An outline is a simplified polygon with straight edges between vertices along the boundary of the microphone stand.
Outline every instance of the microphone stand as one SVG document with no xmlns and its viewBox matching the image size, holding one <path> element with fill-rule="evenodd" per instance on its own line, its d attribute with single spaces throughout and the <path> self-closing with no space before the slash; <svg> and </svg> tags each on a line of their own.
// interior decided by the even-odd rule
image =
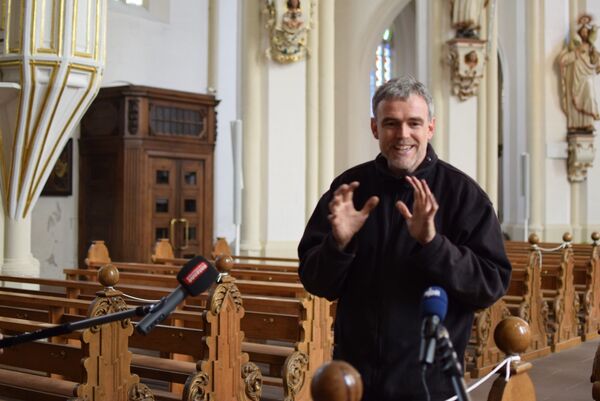
<svg viewBox="0 0 600 401">
<path fill-rule="evenodd" d="M 447 329 L 441 325 L 440 325 L 437 332 L 438 344 L 438 348 L 441 352 L 442 370 L 450 376 L 453 387 L 457 397 L 457 401 L 472 401 L 466 390 L 466 386 L 462 372 L 462 368 L 449 336 Z"/>
<path fill-rule="evenodd" d="M 136 316 L 144 316 L 151 312 L 156 307 L 162 303 L 162 300 L 155 304 L 138 306 L 138 307 L 110 314 L 85 319 L 75 322 L 71 322 L 55 326 L 4 338 L 0 340 L 0 349 L 40 339 L 66 334 L 70 333 L 77 330 L 112 322 L 122 320 Z"/>
</svg>

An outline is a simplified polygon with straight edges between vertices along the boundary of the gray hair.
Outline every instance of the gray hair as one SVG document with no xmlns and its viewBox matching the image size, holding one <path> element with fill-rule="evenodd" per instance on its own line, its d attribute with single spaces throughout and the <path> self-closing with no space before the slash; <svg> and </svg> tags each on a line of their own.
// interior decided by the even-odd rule
<svg viewBox="0 0 600 401">
<path fill-rule="evenodd" d="M 401 100 L 406 100 L 412 94 L 418 95 L 424 99 L 428 107 L 428 118 L 430 122 L 433 117 L 433 103 L 431 94 L 425 85 L 411 76 L 406 76 L 404 77 L 391 79 L 379 87 L 376 91 L 372 99 L 372 110 L 375 117 L 376 117 L 377 109 L 379 103 L 384 100 L 394 99 Z"/>
</svg>

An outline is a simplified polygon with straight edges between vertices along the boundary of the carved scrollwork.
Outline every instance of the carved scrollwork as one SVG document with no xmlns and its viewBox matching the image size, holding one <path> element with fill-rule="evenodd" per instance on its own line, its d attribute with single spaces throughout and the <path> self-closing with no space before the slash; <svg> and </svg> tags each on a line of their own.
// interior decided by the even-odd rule
<svg viewBox="0 0 600 401">
<path fill-rule="evenodd" d="M 128 104 L 128 130 L 131 135 L 135 135 L 138 133 L 139 123 L 139 99 L 129 99 Z"/>
<path fill-rule="evenodd" d="M 96 300 L 89 315 L 92 317 L 102 316 L 108 314 L 122 311 L 127 310 L 127 306 L 123 298 L 119 296 L 113 297 L 104 297 L 106 298 L 98 297 Z M 130 323 L 130 319 L 125 319 L 121 321 L 122 328 L 126 328 Z M 99 326 L 93 326 L 89 329 L 94 333 L 99 331 Z"/>
<path fill-rule="evenodd" d="M 134 383 L 129 390 L 128 401 L 154 401 L 155 399 L 154 395 L 150 389 L 144 384 L 138 383 Z"/>
<path fill-rule="evenodd" d="M 242 378 L 245 384 L 245 393 L 248 399 L 254 401 L 259 401 L 261 396 L 262 390 L 262 374 L 258 366 L 251 362 L 248 362 L 242 366 Z"/>
<path fill-rule="evenodd" d="M 487 308 L 480 313 L 477 319 L 477 324 L 476 328 L 477 332 L 478 344 L 476 352 L 478 356 L 482 355 L 484 347 L 487 346 L 487 343 L 489 336 L 492 323 L 491 308 Z"/>
<path fill-rule="evenodd" d="M 284 401 L 292 401 L 296 399 L 296 396 L 304 386 L 306 378 L 308 363 L 308 356 L 302 352 L 296 351 L 286 359 L 284 367 L 285 371 L 284 379 Z"/>
<path fill-rule="evenodd" d="M 231 283 L 222 283 L 216 287 L 212 295 L 211 306 L 211 312 L 215 315 L 219 313 L 225 299 L 228 294 L 232 297 L 235 307 L 238 312 L 243 305 L 241 293 L 235 284 Z"/>
<path fill-rule="evenodd" d="M 189 376 L 185 384 L 184 391 L 182 399 L 184 401 L 208 401 L 208 392 L 207 387 L 209 383 L 209 375 L 203 372 L 199 372 L 194 375 Z"/>
</svg>

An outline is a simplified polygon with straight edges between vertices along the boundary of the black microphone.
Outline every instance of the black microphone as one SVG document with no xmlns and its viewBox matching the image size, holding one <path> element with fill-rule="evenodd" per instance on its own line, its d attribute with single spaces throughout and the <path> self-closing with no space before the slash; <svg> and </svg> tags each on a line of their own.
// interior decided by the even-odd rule
<svg viewBox="0 0 600 401">
<path fill-rule="evenodd" d="M 443 288 L 437 286 L 427 287 L 422 297 L 421 310 L 422 323 L 421 328 L 421 340 L 419 356 L 419 362 L 424 367 L 431 365 L 433 363 L 435 356 L 437 331 L 446 316 L 448 300 L 446 292 Z"/>
<path fill-rule="evenodd" d="M 162 321 L 171 313 L 173 309 L 189 295 L 196 296 L 205 291 L 214 283 L 217 281 L 220 275 L 214 266 L 202 256 L 196 256 L 183 265 L 176 278 L 180 284 L 172 293 L 163 298 L 151 308 L 150 313 L 143 318 L 137 325 L 136 330 L 140 333 L 146 335 L 158 324 Z"/>
</svg>

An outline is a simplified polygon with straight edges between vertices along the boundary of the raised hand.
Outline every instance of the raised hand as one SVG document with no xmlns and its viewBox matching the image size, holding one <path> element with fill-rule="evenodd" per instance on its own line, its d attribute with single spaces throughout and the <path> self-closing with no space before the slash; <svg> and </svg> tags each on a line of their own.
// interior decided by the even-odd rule
<svg viewBox="0 0 600 401">
<path fill-rule="evenodd" d="M 379 198 L 375 196 L 370 197 L 361 210 L 356 210 L 353 203 L 353 196 L 354 192 L 359 185 L 359 182 L 355 181 L 349 184 L 344 184 L 337 188 L 329 205 L 330 213 L 328 217 L 332 227 L 333 236 L 340 250 L 343 250 L 363 225 L 370 213 L 378 204 Z"/>
<path fill-rule="evenodd" d="M 414 189 L 414 200 L 412 214 L 405 203 L 401 201 L 396 202 L 396 206 L 402 215 L 406 220 L 409 233 L 414 238 L 422 245 L 429 243 L 435 237 L 436 231 L 434 217 L 439 207 L 437 202 L 434 196 L 431 192 L 425 180 L 420 180 L 411 176 L 407 176 L 406 179 Z"/>
</svg>

